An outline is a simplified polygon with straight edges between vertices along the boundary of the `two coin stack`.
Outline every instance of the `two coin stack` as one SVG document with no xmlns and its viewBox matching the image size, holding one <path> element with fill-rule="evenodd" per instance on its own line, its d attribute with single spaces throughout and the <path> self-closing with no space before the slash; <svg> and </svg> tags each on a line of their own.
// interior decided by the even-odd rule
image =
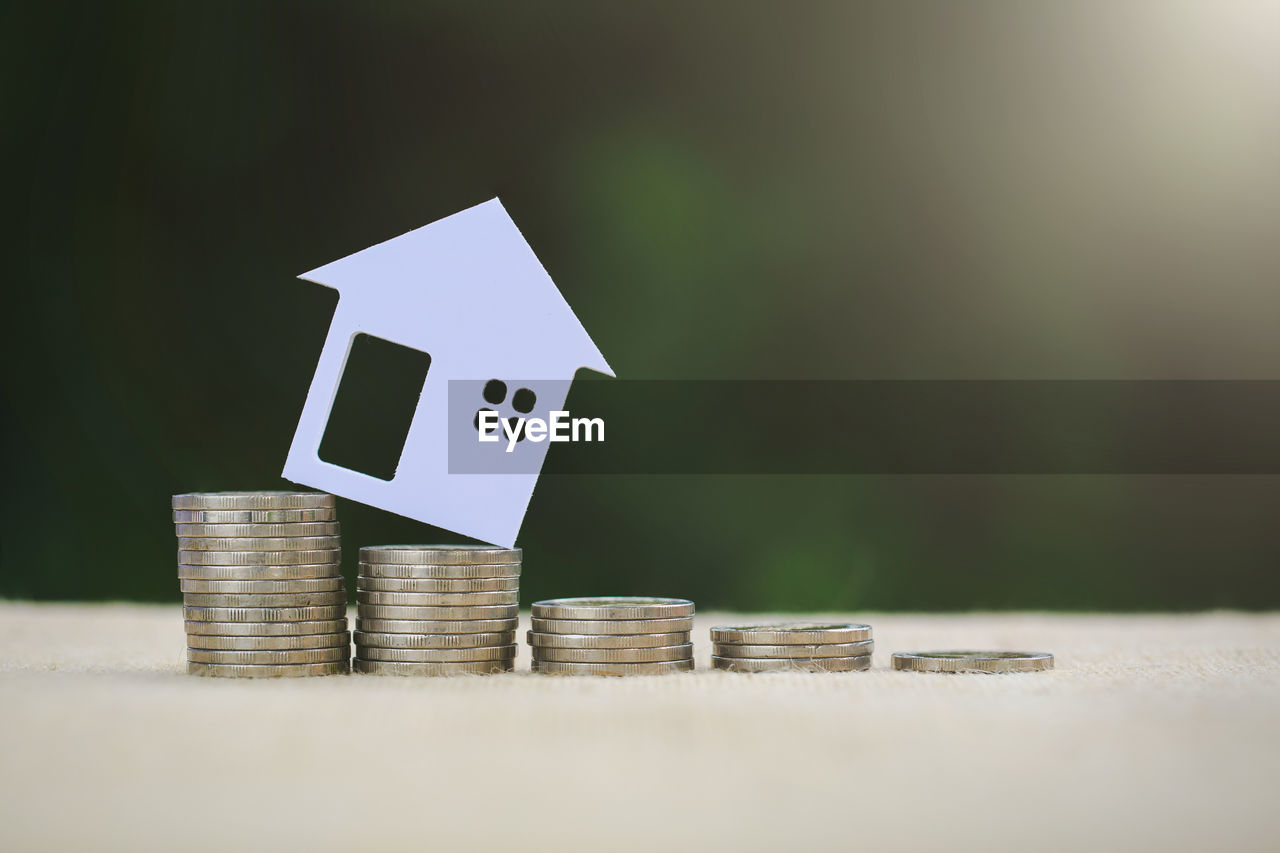
<svg viewBox="0 0 1280 853">
<path fill-rule="evenodd" d="M 826 624 L 801 622 L 758 626 L 712 628 L 713 654 L 712 661 L 715 668 L 729 671 L 753 673 L 772 671 L 846 672 L 869 669 L 874 644 L 871 638 L 871 627 L 859 624 Z"/>
<path fill-rule="evenodd" d="M 693 601 L 665 598 L 610 597 L 606 598 L 572 598 L 541 601 L 532 605 L 532 628 L 527 637 L 532 653 L 532 671 L 553 674 L 583 674 L 617 676 L 655 674 L 688 671 L 694 668 L 690 636 L 694 612 Z"/>
<path fill-rule="evenodd" d="M 435 676 L 505 672 L 514 669 L 522 550 L 486 546 L 390 545 L 361 548 L 357 585 L 356 658 L 353 665 L 356 672 L 383 675 Z"/>
<path fill-rule="evenodd" d="M 223 492 L 174 495 L 171 502 L 179 544 L 178 567 L 188 645 L 188 672 L 194 675 L 232 677 L 278 677 L 341 674 L 349 671 L 350 641 L 346 618 L 346 592 L 340 570 L 340 538 L 333 495 L 308 492 Z"/>
</svg>

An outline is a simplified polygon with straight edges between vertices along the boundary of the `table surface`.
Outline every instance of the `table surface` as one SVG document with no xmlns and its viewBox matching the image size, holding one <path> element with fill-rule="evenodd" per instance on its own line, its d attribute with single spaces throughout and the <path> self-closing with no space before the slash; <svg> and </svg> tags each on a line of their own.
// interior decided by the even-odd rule
<svg viewBox="0 0 1280 853">
<path fill-rule="evenodd" d="M 187 677 L 178 606 L 0 604 L 0 804 L 0 847 L 7 850 L 280 849 L 548 850 L 820 849 L 1105 850 L 1275 850 L 1280 833 L 1280 614 L 1115 615 L 999 614 L 938 615 L 844 614 L 876 629 L 875 668 L 864 673 L 743 675 L 709 670 L 710 625 L 769 621 L 760 615 L 703 614 L 695 629 L 697 673 L 643 678 L 556 678 L 530 674 L 524 647 L 515 674 L 431 679 L 362 676 L 246 681 Z M 942 675 L 896 672 L 887 667 L 890 651 L 990 647 L 1055 653 L 1056 671 L 1017 675 Z"/>
</svg>

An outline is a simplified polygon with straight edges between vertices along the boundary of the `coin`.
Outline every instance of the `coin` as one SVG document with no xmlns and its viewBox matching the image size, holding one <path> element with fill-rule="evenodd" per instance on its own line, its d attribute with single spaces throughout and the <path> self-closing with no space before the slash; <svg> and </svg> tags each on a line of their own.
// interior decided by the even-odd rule
<svg viewBox="0 0 1280 853">
<path fill-rule="evenodd" d="M 340 532 L 340 526 L 337 521 L 327 522 L 272 523 L 236 524 L 192 523 L 179 523 L 175 524 L 177 536 L 204 538 L 214 537 L 223 538 L 311 537 L 316 536 L 337 536 Z"/>
<path fill-rule="evenodd" d="M 688 600 L 672 598 L 622 597 L 569 598 L 545 600 L 532 604 L 532 615 L 538 618 L 584 620 L 626 620 L 685 618 L 694 616 L 694 603 Z"/>
<path fill-rule="evenodd" d="M 472 674 L 481 675 L 508 672 L 515 667 L 512 659 L 435 663 L 412 663 L 381 661 L 370 661 L 357 658 L 352 661 L 353 671 L 364 674 L 406 676 L 446 676 Z"/>
<path fill-rule="evenodd" d="M 335 547 L 322 550 L 289 550 L 267 551 L 241 550 L 216 551 L 194 550 L 180 550 L 177 555 L 180 568 L 188 566 L 262 566 L 311 565 L 324 564 L 337 565 L 341 558 L 341 550 Z"/>
<path fill-rule="evenodd" d="M 652 675 L 691 671 L 695 668 L 692 658 L 674 661 L 642 663 L 580 663 L 534 660 L 531 665 L 532 671 L 549 674 L 564 675 L 592 675 L 611 676 Z"/>
<path fill-rule="evenodd" d="M 518 618 L 462 620 L 397 620 L 368 618 L 357 614 L 356 626 L 359 631 L 371 633 L 406 634 L 414 635 L 453 634 L 465 635 L 485 633 L 501 633 L 517 630 Z"/>
<path fill-rule="evenodd" d="M 521 562 L 522 551 L 518 548 L 509 549 L 483 545 L 383 545 L 361 547 L 360 560 L 365 563 L 376 564 L 384 563 L 401 564 L 436 564 L 445 565 L 468 564 L 504 564 Z"/>
<path fill-rule="evenodd" d="M 253 582 L 268 581 L 291 581 L 315 579 L 341 579 L 340 565 L 334 561 L 329 563 L 284 565 L 239 566 L 211 566 L 180 564 L 177 571 L 180 580 Z"/>
<path fill-rule="evenodd" d="M 580 662 L 589 663 L 636 663 L 683 660 L 692 658 L 692 643 L 670 646 L 633 649 L 621 648 L 611 648 L 597 649 L 538 647 L 533 648 L 534 659 L 540 661 Z"/>
<path fill-rule="evenodd" d="M 337 536 L 317 536 L 240 538 L 218 537 L 180 537 L 178 539 L 180 552 L 244 552 L 307 551 L 311 552 L 341 548 L 341 539 Z"/>
<path fill-rule="evenodd" d="M 284 622 L 330 620 L 345 616 L 347 606 L 343 605 L 296 607 L 184 607 L 184 618 L 189 621 L 240 622 Z"/>
<path fill-rule="evenodd" d="M 173 495 L 171 503 L 173 510 L 261 510 L 333 508 L 337 505 L 333 495 L 317 492 L 266 491 L 250 492 L 232 492 L 189 493 Z"/>
<path fill-rule="evenodd" d="M 851 643 L 808 645 L 793 644 L 779 645 L 715 644 L 714 649 L 717 656 L 728 658 L 798 658 L 851 657 L 871 654 L 875 648 L 872 640 Z"/>
<path fill-rule="evenodd" d="M 411 649 L 372 647 L 362 646 L 357 648 L 357 653 L 363 661 L 392 661 L 410 663 L 433 663 L 490 660 L 510 660 L 515 658 L 517 648 L 515 644 L 495 647 L 478 647 L 458 649 Z"/>
<path fill-rule="evenodd" d="M 317 676 L 347 674 L 350 670 L 349 663 L 345 660 L 327 663 L 287 665 L 283 664 L 264 664 L 260 665 L 240 664 L 224 664 L 188 663 L 188 673 L 192 675 L 219 677 L 257 678 L 270 677 L 294 677 Z"/>
<path fill-rule="evenodd" d="M 1038 652 L 968 651 L 933 651 L 910 653 L 893 653 L 892 658 L 893 669 L 953 673 L 1001 673 L 1051 670 L 1054 666 L 1054 655 Z"/>
<path fill-rule="evenodd" d="M 872 639 L 872 627 L 862 624 L 850 623 L 788 622 L 751 626 L 729 627 L 712 627 L 711 638 L 715 643 L 781 645 L 798 644 L 807 645 L 852 643 Z"/>
<path fill-rule="evenodd" d="M 408 606 L 453 606 L 457 605 L 478 606 L 509 605 L 518 604 L 519 595 L 518 591 L 505 591 L 470 593 L 385 592 L 358 589 L 356 596 L 358 602 L 362 604 Z"/>
<path fill-rule="evenodd" d="M 451 592 L 456 593 L 466 593 L 500 591 L 519 591 L 519 577 L 500 578 L 448 579 L 422 578 L 383 578 L 360 575 L 357 579 L 357 588 L 369 591 L 431 593 Z"/>
<path fill-rule="evenodd" d="M 647 634 L 623 634 L 619 635 L 599 634 L 559 634 L 528 631 L 526 637 L 527 642 L 530 646 L 537 647 L 591 649 L 607 649 L 612 648 L 627 649 L 650 648 L 685 644 L 690 642 L 690 631 Z"/>
<path fill-rule="evenodd" d="M 499 578 L 518 578 L 521 572 L 520 563 L 503 564 L 449 565 L 427 564 L 378 564 L 361 561 L 359 567 L 361 576 L 374 578 L 395 579 L 476 579 Z"/>
<path fill-rule="evenodd" d="M 183 593 L 183 601 L 185 605 L 195 607 L 295 607 L 346 604 L 348 597 L 344 589 L 335 591 L 267 594 L 225 593 Z"/>
<path fill-rule="evenodd" d="M 281 580 L 208 580 L 180 579 L 180 590 L 184 593 L 280 594 L 287 593 L 330 592 L 345 590 L 343 578 L 339 575 L 334 577 Z"/>
<path fill-rule="evenodd" d="M 338 647 L 349 648 L 351 640 L 350 634 L 345 631 L 332 633 L 297 636 L 220 636 L 188 634 L 188 649 L 253 651 L 262 650 L 286 650 L 332 648 Z"/>
<path fill-rule="evenodd" d="M 357 646 L 364 648 L 370 647 L 404 649 L 464 649 L 488 646 L 498 646 L 513 645 L 515 641 L 515 631 L 455 634 L 428 634 L 369 632 L 357 630 L 354 636 Z"/>
<path fill-rule="evenodd" d="M 421 621 L 434 620 L 446 621 L 461 620 L 483 620 L 516 618 L 518 614 L 518 605 L 479 606 L 395 606 L 360 604 L 358 611 L 360 616 L 368 619 L 415 620 Z"/>
<path fill-rule="evenodd" d="M 347 620 L 343 618 L 308 621 L 262 622 L 186 621 L 184 624 L 187 635 L 233 636 L 240 637 L 254 636 L 267 637 L 325 635 L 347 630 Z M 189 638 L 188 642 L 198 647 L 200 643 Z"/>
<path fill-rule="evenodd" d="M 845 672 L 869 670 L 871 663 L 871 654 L 852 657 L 816 658 L 732 658 L 712 655 L 713 668 L 740 672 L 800 671 L 805 672 Z"/>
<path fill-rule="evenodd" d="M 209 650 L 188 648 L 187 657 L 188 662 L 219 664 L 308 664 L 344 661 L 351 657 L 349 648 L 340 646 L 314 649 L 280 650 Z"/>
<path fill-rule="evenodd" d="M 573 620 L 540 618 L 535 616 L 531 621 L 533 630 L 539 633 L 566 634 L 614 635 L 688 632 L 692 630 L 693 618 L 621 620 Z"/>
<path fill-rule="evenodd" d="M 230 524 L 295 523 L 333 521 L 336 517 L 336 510 L 332 508 L 317 509 L 251 510 L 173 510 L 173 519 L 176 524 L 192 523 L 205 524 Z"/>
</svg>

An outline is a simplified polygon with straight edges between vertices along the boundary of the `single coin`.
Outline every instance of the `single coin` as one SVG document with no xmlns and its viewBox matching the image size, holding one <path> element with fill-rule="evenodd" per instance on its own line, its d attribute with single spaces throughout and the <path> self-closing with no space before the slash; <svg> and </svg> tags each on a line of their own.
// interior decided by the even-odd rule
<svg viewBox="0 0 1280 853">
<path fill-rule="evenodd" d="M 465 578 L 461 579 L 411 578 L 385 578 L 361 575 L 357 576 L 357 589 L 386 592 L 439 593 L 465 593 L 507 591 L 519 591 L 519 577 L 501 578 Z"/>
<path fill-rule="evenodd" d="M 875 643 L 869 639 L 861 642 L 814 645 L 787 644 L 779 645 L 714 644 L 714 654 L 721 657 L 732 658 L 793 658 L 802 659 L 809 658 L 852 657 L 872 654 Z"/>
<path fill-rule="evenodd" d="M 488 646 L 500 646 L 513 645 L 515 641 L 515 631 L 458 634 L 426 634 L 369 632 L 357 630 L 354 635 L 355 643 L 362 648 L 370 647 L 396 649 L 467 649 Z"/>
<path fill-rule="evenodd" d="M 264 623 L 298 621 L 316 621 L 337 619 L 345 616 L 347 606 L 343 605 L 296 607 L 184 607 L 184 618 L 189 621 L 234 622 L 260 622 Z"/>
<path fill-rule="evenodd" d="M 222 492 L 190 493 L 173 495 L 171 505 L 173 510 L 268 510 L 291 509 L 332 509 L 336 507 L 336 501 L 333 495 L 317 492 L 257 491 L 253 492 Z"/>
<path fill-rule="evenodd" d="M 308 550 L 250 551 L 235 550 L 223 551 L 181 550 L 177 553 L 179 566 L 270 566 L 332 564 L 339 564 L 342 551 L 338 548 L 328 548 L 321 550 Z"/>
<path fill-rule="evenodd" d="M 374 619 L 357 615 L 356 626 L 359 631 L 371 633 L 403 634 L 416 635 L 450 634 L 467 635 L 490 633 L 503 633 L 517 630 L 518 618 L 462 620 L 404 620 Z"/>
<path fill-rule="evenodd" d="M 311 564 L 242 566 L 212 566 L 180 564 L 178 568 L 179 580 L 253 582 L 270 581 L 291 581 L 317 579 L 342 580 L 340 564 L 336 562 Z"/>
<path fill-rule="evenodd" d="M 531 665 L 532 671 L 541 673 L 559 675 L 589 675 L 612 676 L 651 675 L 692 671 L 695 663 L 691 658 L 673 661 L 642 663 L 580 663 L 534 660 Z"/>
<path fill-rule="evenodd" d="M 268 594 L 322 592 L 334 592 L 346 590 L 342 576 L 320 578 L 309 578 L 286 580 L 208 580 L 180 579 L 180 590 L 185 593 L 205 593 Z"/>
<path fill-rule="evenodd" d="M 183 603 L 188 606 L 197 607 L 296 607 L 344 604 L 349 600 L 345 589 L 336 591 L 268 594 L 225 593 L 183 593 Z"/>
<path fill-rule="evenodd" d="M 339 632 L 346 632 L 348 625 L 346 618 L 306 621 L 272 622 L 242 622 L 188 621 L 184 623 L 189 646 L 200 647 L 201 641 L 191 640 L 192 635 L 210 636 L 267 637 L 328 635 Z"/>
<path fill-rule="evenodd" d="M 1054 665 L 1053 654 L 1035 652 L 991 651 L 931 651 L 932 652 L 896 653 L 892 655 L 893 669 L 929 672 L 960 673 L 1002 673 L 1040 671 L 1052 669 Z"/>
<path fill-rule="evenodd" d="M 358 602 L 362 604 L 405 606 L 455 606 L 459 605 L 474 606 L 513 605 L 518 604 L 519 595 L 518 591 L 504 591 L 469 593 L 390 592 L 358 590 L 356 597 Z"/>
<path fill-rule="evenodd" d="M 518 614 L 518 605 L 479 606 L 396 606 L 360 604 L 357 612 L 361 618 L 426 621 L 483 620 L 516 618 Z"/>
<path fill-rule="evenodd" d="M 329 647 L 325 648 L 290 650 L 208 650 L 187 648 L 187 661 L 197 663 L 226 664 L 308 664 L 344 661 L 350 657 L 350 649 L 345 647 Z"/>
<path fill-rule="evenodd" d="M 713 668 L 724 670 L 753 673 L 783 671 L 818 672 L 839 672 L 862 671 L 870 669 L 871 663 L 871 655 L 864 655 L 853 657 L 831 658 L 731 658 L 712 655 Z"/>
<path fill-rule="evenodd" d="M 361 560 L 359 567 L 361 576 L 385 579 L 428 579 L 449 580 L 503 578 L 519 578 L 521 571 L 521 563 L 493 564 L 457 565 L 368 563 Z"/>
<path fill-rule="evenodd" d="M 214 538 L 256 538 L 334 536 L 339 535 L 340 527 L 338 522 L 301 522 L 295 523 L 222 524 L 204 523 L 179 523 L 175 525 L 177 537 Z"/>
<path fill-rule="evenodd" d="M 711 627 L 711 639 L 717 643 L 741 644 L 780 645 L 798 644 L 803 645 L 838 644 L 864 641 L 872 638 L 872 629 L 869 625 L 854 623 L 787 622 L 751 626 Z"/>
<path fill-rule="evenodd" d="M 348 661 L 344 659 L 336 662 L 309 664 L 224 664 L 188 663 L 188 674 L 211 677 L 258 678 L 319 676 L 346 674 L 351 671 Z"/>
<path fill-rule="evenodd" d="M 508 549 L 485 545 L 382 545 L 361 547 L 360 560 L 365 563 L 376 564 L 382 563 L 401 564 L 438 564 L 442 565 L 465 564 L 500 564 L 521 562 L 523 552 L 518 548 Z"/>
<path fill-rule="evenodd" d="M 591 649 L 571 648 L 534 647 L 532 651 L 535 660 L 546 661 L 595 663 L 640 663 L 692 659 L 693 650 L 692 643 L 672 646 L 631 649 L 619 648 Z"/>
<path fill-rule="evenodd" d="M 249 552 L 306 551 L 311 552 L 341 548 L 341 538 L 337 536 L 318 536 L 241 538 L 211 537 L 178 537 L 180 552 Z"/>
<path fill-rule="evenodd" d="M 296 636 L 232 636 L 188 635 L 188 649 L 250 651 L 269 650 L 291 650 L 333 648 L 350 648 L 351 636 L 347 631 L 333 633 Z"/>
<path fill-rule="evenodd" d="M 299 523 L 332 521 L 336 520 L 336 510 L 332 508 L 317 509 L 247 510 L 173 510 L 173 519 L 176 524 L 196 523 L 201 524 L 226 524 Z"/>
<path fill-rule="evenodd" d="M 512 644 L 498 647 L 479 647 L 460 649 L 409 649 L 357 646 L 356 653 L 362 660 L 375 661 L 392 661 L 410 663 L 433 663 L 490 660 L 511 660 L 515 658 L 517 646 Z"/>
<path fill-rule="evenodd" d="M 371 661 L 358 658 L 352 660 L 353 672 L 373 675 L 418 676 L 485 675 L 513 671 L 515 661 L 508 659 L 455 662 L 413 663 L 382 661 Z"/>
<path fill-rule="evenodd" d="M 676 632 L 688 632 L 692 630 L 693 618 L 620 620 L 577 620 L 540 618 L 535 616 L 531 621 L 532 629 L 537 633 L 611 635 L 667 633 Z"/>
<path fill-rule="evenodd" d="M 536 602 L 532 605 L 532 615 L 538 618 L 584 620 L 622 620 L 688 618 L 694 616 L 694 605 L 692 601 L 674 598 L 656 598 L 621 596 L 617 597 L 573 598 L 553 599 Z"/>
<path fill-rule="evenodd" d="M 690 631 L 647 634 L 559 634 L 528 631 L 526 637 L 527 642 L 530 646 L 539 647 L 576 649 L 632 649 L 682 645 L 690 642 Z"/>
</svg>

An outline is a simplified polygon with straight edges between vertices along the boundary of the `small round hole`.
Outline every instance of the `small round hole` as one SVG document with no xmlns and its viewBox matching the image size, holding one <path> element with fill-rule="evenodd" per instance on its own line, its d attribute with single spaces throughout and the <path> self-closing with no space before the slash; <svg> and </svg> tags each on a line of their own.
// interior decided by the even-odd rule
<svg viewBox="0 0 1280 853">
<path fill-rule="evenodd" d="M 485 385 L 483 391 L 483 396 L 486 401 L 494 406 L 500 404 L 505 400 L 507 392 L 507 387 L 505 383 L 498 379 L 491 379 Z"/>
<path fill-rule="evenodd" d="M 477 412 L 473 420 L 473 424 L 478 433 L 480 429 L 480 415 L 484 412 L 494 412 L 494 409 L 484 408 L 480 408 Z M 501 429 L 500 424 L 496 424 L 485 434 L 489 435 L 493 435 L 496 431 Z"/>
<path fill-rule="evenodd" d="M 534 392 L 527 388 L 520 388 L 514 394 L 512 398 L 512 405 L 515 410 L 522 413 L 527 413 L 531 412 L 536 404 L 536 396 Z"/>
</svg>

